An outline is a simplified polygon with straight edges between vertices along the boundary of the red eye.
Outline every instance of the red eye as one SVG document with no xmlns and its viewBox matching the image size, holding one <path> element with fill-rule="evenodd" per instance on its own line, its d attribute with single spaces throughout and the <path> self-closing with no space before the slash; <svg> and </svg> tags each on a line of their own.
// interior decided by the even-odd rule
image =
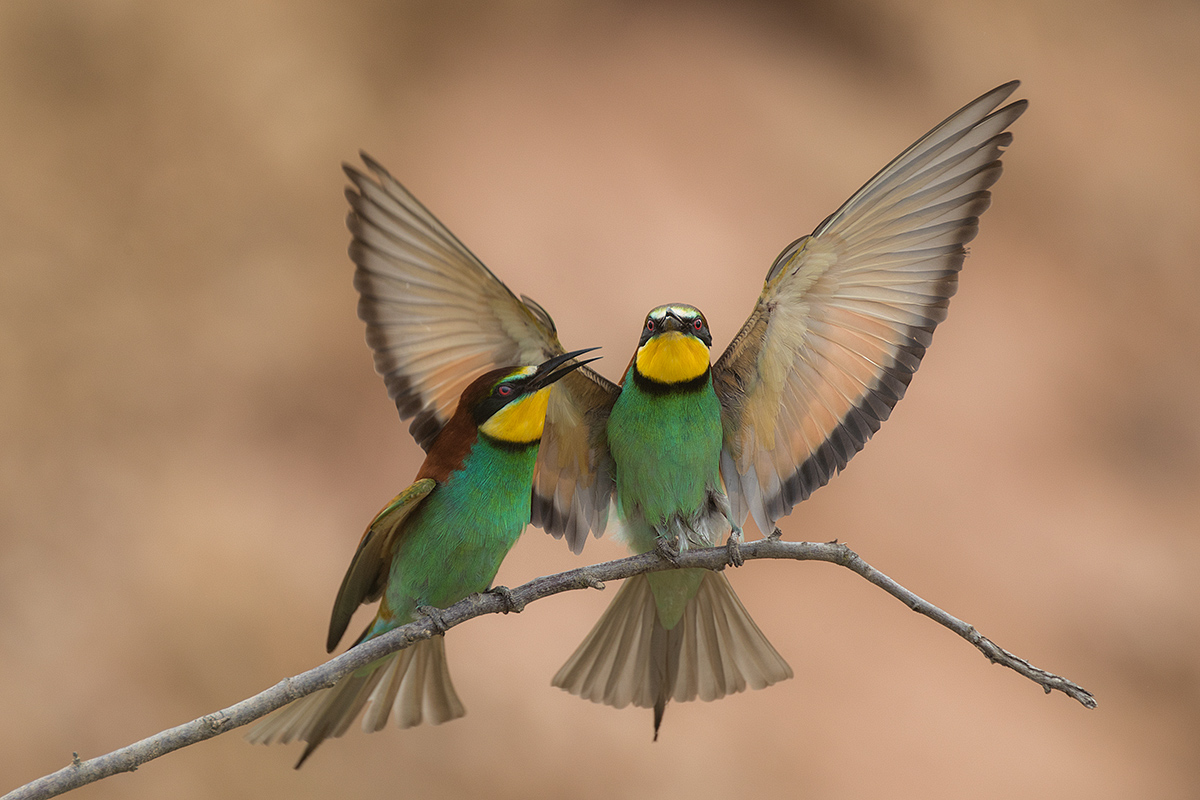
<svg viewBox="0 0 1200 800">
<path fill-rule="evenodd" d="M 655 331 L 655 324 L 652 319 L 648 319 L 646 323 L 646 329 L 649 331 Z"/>
<path fill-rule="evenodd" d="M 502 385 L 497 388 L 497 394 L 503 397 L 507 397 L 513 393 L 513 388 L 508 385 Z"/>
<path fill-rule="evenodd" d="M 703 323 L 701 319 L 697 318 L 693 323 L 693 326 L 696 331 L 701 331 L 703 327 Z"/>
</svg>

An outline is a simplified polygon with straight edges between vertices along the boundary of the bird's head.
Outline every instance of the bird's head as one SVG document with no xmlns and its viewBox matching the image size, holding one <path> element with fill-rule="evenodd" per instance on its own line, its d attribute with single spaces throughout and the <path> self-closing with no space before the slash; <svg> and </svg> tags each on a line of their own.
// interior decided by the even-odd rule
<svg viewBox="0 0 1200 800">
<path fill-rule="evenodd" d="M 491 371 L 480 376 L 467 387 L 460 400 L 460 411 L 468 412 L 479 432 L 494 440 L 515 445 L 536 443 L 542 435 L 550 391 L 554 383 L 581 366 L 596 359 L 573 361 L 576 357 L 596 348 L 589 348 L 555 356 L 537 366 L 509 367 Z"/>
<path fill-rule="evenodd" d="M 484 373 L 469 384 L 460 396 L 455 412 L 433 440 L 417 477 L 444 481 L 454 472 L 462 468 L 469 453 L 481 437 L 508 447 L 521 448 L 537 445 L 542 435 L 550 390 L 555 382 L 594 359 L 571 362 L 574 358 L 596 348 L 589 348 L 553 357 L 538 366 L 506 367 Z"/>
<path fill-rule="evenodd" d="M 685 304 L 669 304 L 652 309 L 646 318 L 634 361 L 638 374 L 654 382 L 667 385 L 687 383 L 703 376 L 710 367 L 709 352 L 712 341 L 706 319 L 699 309 Z"/>
</svg>

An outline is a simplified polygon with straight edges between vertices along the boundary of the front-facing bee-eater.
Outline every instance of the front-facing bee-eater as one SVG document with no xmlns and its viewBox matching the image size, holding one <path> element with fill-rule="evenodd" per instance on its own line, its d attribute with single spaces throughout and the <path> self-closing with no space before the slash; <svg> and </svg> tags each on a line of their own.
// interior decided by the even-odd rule
<svg viewBox="0 0 1200 800">
<path fill-rule="evenodd" d="M 736 524 L 721 481 L 720 460 L 723 437 L 720 396 L 715 391 L 709 352 L 711 337 L 704 315 L 693 306 L 676 304 L 654 308 L 645 319 L 639 344 L 612 405 L 605 431 L 615 471 L 615 504 L 620 523 L 619 534 L 633 552 L 708 547 L 720 543 Z M 639 575 L 627 579 L 587 638 L 554 677 L 553 684 L 582 697 L 620 707 L 630 704 L 654 709 L 655 739 L 668 700 L 712 700 L 750 688 L 760 689 L 792 676 L 792 671 L 749 616 L 724 574 L 702 569 L 683 569 Z"/>
<path fill-rule="evenodd" d="M 389 502 L 367 527 L 339 589 L 331 617 L 327 645 L 330 652 L 338 645 L 358 605 L 382 599 L 376 614 L 355 645 L 419 618 L 426 607 L 445 608 L 476 592 L 488 590 L 500 564 L 530 520 L 530 486 L 552 385 L 586 362 L 570 361 L 585 350 L 554 356 L 539 366 L 494 369 L 474 379 L 463 391 L 454 414 L 435 431 L 415 482 Z M 366 705 L 362 726 L 368 732 L 382 729 L 391 714 L 400 728 L 446 722 L 465 714 L 447 670 L 443 637 L 436 636 L 381 659 L 349 675 L 333 687 L 301 698 L 256 726 L 247 736 L 254 743 L 306 741 L 297 769 L 325 738 L 341 736 Z"/>
<path fill-rule="evenodd" d="M 533 483 L 533 522 L 581 551 L 590 530 L 600 536 L 614 503 L 625 538 L 636 552 L 668 544 L 713 545 L 750 515 L 763 533 L 846 465 L 901 399 L 957 287 L 957 275 L 1001 169 L 1000 156 L 1013 137 L 1007 129 L 1027 108 L 1024 100 L 1001 106 L 1019 84 L 1012 81 L 966 105 L 903 152 L 814 230 L 785 248 L 771 266 L 755 309 L 718 361 L 710 363 L 711 337 L 703 314 L 681 303 L 651 310 L 635 355 L 619 387 L 586 368 L 566 377 L 550 401 Z M 563 352 L 551 317 L 533 299 L 518 298 L 382 167 L 364 155 L 371 178 L 347 166 L 357 289 L 376 363 L 413 435 L 425 446 L 443 421 L 455 391 L 474 374 L 509 360 L 532 362 Z M 593 701 L 655 708 L 656 733 L 667 700 L 713 699 L 790 677 L 791 670 L 753 623 L 722 574 L 692 570 L 632 578 L 625 583 L 593 631 L 554 679 L 554 684 Z"/>
</svg>

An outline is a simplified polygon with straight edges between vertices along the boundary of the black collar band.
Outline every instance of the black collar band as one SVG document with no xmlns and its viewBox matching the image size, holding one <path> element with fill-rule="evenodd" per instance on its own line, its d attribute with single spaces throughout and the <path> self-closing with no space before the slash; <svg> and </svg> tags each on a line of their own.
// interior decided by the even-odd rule
<svg viewBox="0 0 1200 800">
<path fill-rule="evenodd" d="M 657 381 L 643 375 L 638 369 L 635 363 L 632 369 L 633 380 L 639 390 L 651 395 L 684 394 L 692 393 L 702 390 L 709 382 L 711 371 L 711 366 L 707 367 L 702 373 L 695 378 L 687 381 L 669 383 Z"/>
</svg>

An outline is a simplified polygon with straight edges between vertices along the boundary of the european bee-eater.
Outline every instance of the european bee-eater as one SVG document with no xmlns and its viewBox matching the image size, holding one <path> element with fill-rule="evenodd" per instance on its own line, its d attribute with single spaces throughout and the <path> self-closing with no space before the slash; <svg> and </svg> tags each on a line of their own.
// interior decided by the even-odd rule
<svg viewBox="0 0 1200 800">
<path fill-rule="evenodd" d="M 1001 171 L 1000 155 L 1013 138 L 1007 129 L 1028 106 L 1023 100 L 1000 107 L 1018 86 L 1014 81 L 990 91 L 951 116 L 898 156 L 810 234 L 788 245 L 771 265 L 756 307 L 721 357 L 711 364 L 709 324 L 697 309 L 683 304 L 660 306 L 648 314 L 637 350 L 619 386 L 585 368 L 566 377 L 550 400 L 533 486 L 532 521 L 580 552 L 589 532 L 604 532 L 612 503 L 631 549 L 714 544 L 752 515 L 763 533 L 846 465 L 901 399 L 956 289 L 958 272 Z M 563 351 L 552 319 L 534 300 L 517 297 L 381 166 L 364 154 L 371 178 L 347 166 L 357 289 L 377 365 L 413 435 L 424 445 L 443 422 L 455 392 L 472 376 L 500 362 L 535 362 Z M 754 624 L 722 574 L 689 570 L 629 578 L 592 632 L 554 679 L 554 684 L 593 701 L 655 708 L 655 733 L 668 700 L 710 699 L 785 679 L 792 671 Z"/>
<path fill-rule="evenodd" d="M 530 486 L 552 385 L 587 361 L 566 363 L 587 350 L 553 356 L 539 366 L 495 369 L 475 378 L 461 394 L 455 413 L 435 432 L 414 483 L 391 500 L 367 527 L 337 594 L 329 627 L 327 650 L 333 652 L 358 605 L 382 599 L 375 616 L 355 645 L 419 618 L 426 607 L 445 608 L 473 593 L 487 591 L 501 563 L 530 520 Z M 362 726 L 368 733 L 382 729 L 391 714 L 400 728 L 446 722 L 465 714 L 448 672 L 443 638 L 437 635 L 377 661 L 349 675 L 333 687 L 304 697 L 257 725 L 247 737 L 254 743 L 306 741 L 297 769 L 325 738 L 341 736 L 366 705 Z"/>
</svg>

